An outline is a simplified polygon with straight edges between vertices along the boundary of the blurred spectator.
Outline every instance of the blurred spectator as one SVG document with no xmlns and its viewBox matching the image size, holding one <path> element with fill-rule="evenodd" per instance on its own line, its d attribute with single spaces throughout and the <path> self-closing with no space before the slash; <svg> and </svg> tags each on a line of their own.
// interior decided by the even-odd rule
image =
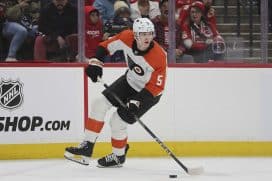
<svg viewBox="0 0 272 181">
<path fill-rule="evenodd" d="M 5 21 L 5 20 L 6 16 L 5 18 L 6 14 L 5 16 L 6 10 L 6 4 L 2 1 L 4 0 L 0 1 L 0 22 L 2 25 Z"/>
<path fill-rule="evenodd" d="M 85 6 L 89 6 L 93 5 L 94 1 L 95 0 L 85 0 Z"/>
<path fill-rule="evenodd" d="M 272 0 L 268 1 L 268 11 L 269 17 L 268 15 L 269 21 L 269 31 L 272 32 L 272 1 L 270 1 Z"/>
<path fill-rule="evenodd" d="M 95 0 L 93 4 L 94 7 L 99 11 L 103 21 L 103 25 L 104 24 L 108 21 L 112 21 L 114 16 L 114 4 L 115 0 Z"/>
<path fill-rule="evenodd" d="M 6 7 L 5 2 L 2 1 L 4 0 L 1 0 L 0 3 L 0 33 L 1 31 L 0 36 L 0 63 L 3 59 L 4 61 L 5 56 L 4 49 L 5 49 L 4 45 L 4 41 L 2 37 L 2 29 L 4 22 L 5 24 L 6 19 L 5 10 L 6 12 Z"/>
<path fill-rule="evenodd" d="M 6 20 L 6 4 L 4 2 L 0 1 L 0 32 L 2 32 L 2 28 L 4 23 Z"/>
<path fill-rule="evenodd" d="M 184 45 L 188 50 L 187 52 L 193 56 L 195 62 L 200 63 L 204 63 L 209 61 L 218 60 L 222 60 L 225 49 L 225 44 L 223 38 L 219 34 L 217 30 L 206 21 L 204 16 L 205 10 L 204 4 L 198 1 L 191 4 L 190 10 L 190 17 L 189 22 L 185 23 L 183 27 L 183 33 L 182 37 L 184 41 Z"/>
<path fill-rule="evenodd" d="M 180 8 L 185 5 L 188 5 L 192 3 L 192 0 L 176 0 L 176 8 Z"/>
<path fill-rule="evenodd" d="M 39 31 L 42 33 L 36 39 L 34 49 L 34 60 L 43 60 L 52 59 L 58 61 L 66 61 L 67 51 L 67 45 L 65 39 L 73 34 L 77 33 L 77 9 L 68 2 L 68 0 L 53 0 L 50 4 L 42 10 L 39 22 Z"/>
<path fill-rule="evenodd" d="M 115 2 L 114 7 L 114 15 L 113 24 L 116 25 L 125 26 L 132 29 L 133 21 L 130 17 L 131 16 L 131 12 L 129 6 L 123 1 L 119 1 L 119 0 Z"/>
<path fill-rule="evenodd" d="M 107 21 L 104 27 L 104 32 L 109 33 L 109 36 L 112 36 L 126 29 L 131 28 L 132 28 L 133 21 L 130 17 L 131 13 L 128 4 L 127 4 L 123 1 L 122 1 L 119 0 L 114 3 L 114 17 L 112 21 Z"/>
<path fill-rule="evenodd" d="M 132 29 L 133 21 L 130 17 L 131 13 L 130 9 L 128 5 L 125 1 L 117 0 L 114 4 L 114 17 L 112 22 L 108 21 L 105 25 L 104 30 L 105 32 L 109 33 L 109 36 L 112 36 L 126 29 Z M 124 54 L 123 50 L 119 50 L 109 57 L 106 58 L 106 61 L 113 62 L 124 62 L 125 60 Z"/>
<path fill-rule="evenodd" d="M 178 24 L 180 25 L 184 23 L 184 22 L 189 16 L 189 10 L 190 6 L 193 1 L 194 0 L 176 0 L 176 19 L 178 20 Z"/>
<path fill-rule="evenodd" d="M 178 19 L 178 24 L 181 26 L 189 20 L 190 12 L 190 7 L 192 3 L 197 2 L 202 2 L 204 5 L 204 14 L 203 14 L 206 19 L 210 24 L 210 25 L 214 26 L 215 29 L 216 27 L 216 23 L 215 10 L 212 6 L 212 4 L 213 0 L 176 0 L 176 3 L 179 14 Z"/>
<path fill-rule="evenodd" d="M 169 36 L 168 17 L 168 0 L 162 0 L 159 5 L 160 7 L 161 15 L 159 19 L 156 19 L 156 21 L 154 21 L 155 31 L 156 36 L 155 36 L 154 40 L 155 40 L 167 51 L 168 51 L 169 43 Z M 176 26 L 176 62 L 179 63 L 192 63 L 193 61 L 193 57 L 190 55 L 188 55 L 184 54 L 185 48 L 182 43 L 182 32 L 179 26 L 177 24 Z"/>
<path fill-rule="evenodd" d="M 85 9 L 85 14 L 86 18 L 85 25 L 85 54 L 87 58 L 90 58 L 94 56 L 98 45 L 103 40 L 103 27 L 102 29 L 103 24 L 101 18 L 100 20 L 100 15 L 99 11 L 92 6 L 86 6 Z M 104 38 L 107 39 L 107 37 Z"/>
<path fill-rule="evenodd" d="M 79 0 L 68 0 L 70 4 L 71 3 L 74 7 L 77 7 L 78 1 Z"/>
<path fill-rule="evenodd" d="M 129 3 L 132 4 L 138 1 L 136 0 L 129 0 Z"/>
<path fill-rule="evenodd" d="M 131 5 L 131 17 L 134 21 L 137 18 L 141 17 L 145 17 L 150 19 L 153 20 L 156 18 L 158 18 L 160 16 L 159 3 L 155 1 L 145 0 L 138 0 L 138 1 L 132 4 Z"/>
<path fill-rule="evenodd" d="M 216 23 L 217 25 L 216 21 L 215 10 L 212 6 L 213 0 L 202 0 L 202 1 L 205 6 L 205 10 L 204 14 L 207 19 L 207 20 L 210 24 L 216 28 Z"/>
<path fill-rule="evenodd" d="M 41 7 L 44 8 L 47 6 L 49 6 L 47 5 L 53 1 L 51 0 L 41 0 Z"/>
<path fill-rule="evenodd" d="M 16 57 L 17 55 L 18 50 L 20 49 L 27 38 L 30 38 L 28 42 L 32 45 L 28 51 L 33 51 L 32 46 L 33 48 L 33 43 L 31 44 L 31 41 L 33 42 L 35 38 L 37 34 L 37 23 L 39 16 L 40 4 L 39 0 L 16 0 L 18 1 L 11 0 L 7 0 L 6 3 L 6 16 L 7 20 L 3 25 L 2 31 L 3 35 L 6 39 L 10 40 L 10 43 L 8 53 L 6 60 L 7 61 L 17 61 Z"/>
<path fill-rule="evenodd" d="M 48 6 L 48 4 L 49 4 L 53 1 L 51 0 L 41 0 L 41 7 L 43 8 Z M 76 7 L 77 5 L 78 0 L 68 0 L 72 5 Z M 91 1 L 93 0 L 89 0 Z"/>
</svg>

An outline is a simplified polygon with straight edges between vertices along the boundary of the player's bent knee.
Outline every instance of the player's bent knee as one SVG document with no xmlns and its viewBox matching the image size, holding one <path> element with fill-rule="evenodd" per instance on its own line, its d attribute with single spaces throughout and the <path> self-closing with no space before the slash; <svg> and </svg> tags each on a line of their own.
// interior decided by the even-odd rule
<svg viewBox="0 0 272 181">
<path fill-rule="evenodd" d="M 112 115 L 112 116 L 109 123 L 112 130 L 114 131 L 123 130 L 127 128 L 127 123 L 122 120 L 117 113 L 118 112 L 114 112 Z"/>
<path fill-rule="evenodd" d="M 97 119 L 98 120 L 103 120 L 106 113 L 112 106 L 110 102 L 105 98 L 106 97 L 102 95 L 98 97 L 93 100 L 91 104 L 90 112 L 90 116 Z"/>
</svg>

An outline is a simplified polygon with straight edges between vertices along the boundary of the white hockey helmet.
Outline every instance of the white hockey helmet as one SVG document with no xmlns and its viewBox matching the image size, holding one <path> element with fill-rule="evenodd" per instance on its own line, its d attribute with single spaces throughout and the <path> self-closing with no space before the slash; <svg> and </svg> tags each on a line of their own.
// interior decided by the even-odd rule
<svg viewBox="0 0 272 181">
<path fill-rule="evenodd" d="M 148 18 L 138 18 L 134 20 L 133 26 L 133 30 L 134 34 L 136 37 L 136 38 L 138 37 L 140 32 L 152 32 L 154 36 L 154 30 L 155 32 L 154 25 Z"/>
</svg>

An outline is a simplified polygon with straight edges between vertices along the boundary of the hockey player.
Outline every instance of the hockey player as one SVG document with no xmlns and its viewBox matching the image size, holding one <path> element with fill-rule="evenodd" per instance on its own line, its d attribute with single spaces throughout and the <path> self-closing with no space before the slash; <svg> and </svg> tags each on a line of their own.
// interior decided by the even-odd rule
<svg viewBox="0 0 272 181">
<path fill-rule="evenodd" d="M 104 58 L 108 53 L 112 54 L 116 51 L 123 50 L 125 55 L 126 61 L 128 68 L 125 74 L 121 76 L 106 89 L 102 92 L 101 96 L 92 102 L 89 118 L 86 125 L 85 138 L 83 142 L 77 147 L 70 147 L 66 148 L 65 157 L 70 160 L 86 165 L 90 164 L 88 159 L 92 154 L 95 142 L 104 124 L 104 118 L 107 111 L 113 106 L 117 107 L 117 111 L 113 113 L 109 121 L 111 129 L 111 135 L 112 153 L 98 160 L 98 167 L 120 167 L 124 164 L 126 157 L 126 153 L 128 149 L 127 138 L 127 125 L 132 124 L 136 122 L 134 115 L 140 117 L 145 113 L 153 106 L 158 103 L 163 92 L 166 78 L 167 57 L 165 51 L 153 40 L 154 36 L 154 25 L 148 18 L 137 18 L 133 24 L 133 30 L 125 30 L 109 39 L 101 43 L 96 52 L 96 56 L 90 59 L 88 67 L 86 69 L 86 74 L 90 77 L 93 82 L 97 82 L 103 74 L 103 62 Z M 127 108 L 121 107 L 112 95 L 113 93 L 122 100 L 127 106 Z M 73 157 L 76 155 L 82 156 L 82 160 L 77 160 Z"/>
</svg>

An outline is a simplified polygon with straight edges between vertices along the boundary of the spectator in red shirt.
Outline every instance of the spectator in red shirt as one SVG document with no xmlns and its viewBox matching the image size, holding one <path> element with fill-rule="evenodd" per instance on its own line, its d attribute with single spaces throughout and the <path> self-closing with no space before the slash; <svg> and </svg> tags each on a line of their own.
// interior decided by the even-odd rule
<svg viewBox="0 0 272 181">
<path fill-rule="evenodd" d="M 192 0 L 176 0 L 176 8 L 180 8 L 185 5 L 188 5 L 192 3 Z"/>
<path fill-rule="evenodd" d="M 94 0 L 85 0 L 85 6 L 89 6 L 93 5 Z"/>
<path fill-rule="evenodd" d="M 207 20 L 211 25 L 211 26 L 215 26 L 213 27 L 217 28 L 216 25 L 215 9 L 212 6 L 212 4 L 213 0 L 202 0 L 202 1 L 205 6 L 205 10 L 204 15 L 206 16 Z"/>
<path fill-rule="evenodd" d="M 93 6 L 85 6 L 85 55 L 84 59 L 88 58 L 92 58 L 95 54 L 98 45 L 102 40 L 106 40 L 108 38 L 103 32 L 103 23 L 100 17 L 100 14 L 98 10 Z M 77 35 L 75 36 L 69 36 L 67 39 L 67 43 L 69 44 L 70 50 L 75 56 L 78 52 L 77 43 L 78 45 L 78 40 Z M 71 60 L 77 59 L 78 61 L 78 56 L 73 57 L 72 55 Z"/>
<path fill-rule="evenodd" d="M 194 56 L 194 61 L 198 63 L 204 63 L 213 60 L 223 60 L 223 54 L 225 50 L 225 46 L 223 38 L 220 36 L 218 31 L 206 21 L 204 14 L 205 10 L 203 3 L 199 2 L 193 2 L 190 8 L 190 17 L 189 21 L 184 24 L 183 29 L 183 33 L 182 37 L 186 48 L 188 53 Z"/>
<path fill-rule="evenodd" d="M 87 58 L 90 58 L 94 56 L 98 45 L 102 40 L 103 38 L 103 24 L 100 18 L 100 16 L 99 11 L 92 6 L 85 6 L 85 19 L 86 17 L 85 26 L 85 54 Z"/>
<path fill-rule="evenodd" d="M 187 21 L 188 21 L 190 14 L 190 8 L 192 4 L 192 3 L 197 2 L 202 2 L 204 6 L 204 14 L 203 14 L 206 19 L 210 24 L 212 27 L 213 25 L 215 29 L 216 28 L 216 24 L 215 9 L 211 6 L 212 4 L 212 0 L 176 0 L 176 5 L 178 10 L 179 8 L 179 13 L 178 22 L 180 25 L 181 27 Z"/>
<path fill-rule="evenodd" d="M 189 9 L 191 4 L 193 0 L 176 0 L 176 11 L 178 23 L 180 25 L 182 25 L 188 17 L 189 15 Z"/>
<path fill-rule="evenodd" d="M 162 0 L 159 5 L 161 14 L 160 18 L 154 20 L 155 32 L 156 35 L 154 39 L 155 40 L 167 51 L 168 51 L 169 43 L 168 38 L 169 34 L 168 17 L 168 0 Z M 193 62 L 193 57 L 190 55 L 188 55 L 184 54 L 185 48 L 183 45 L 182 38 L 182 32 L 179 26 L 177 24 L 176 26 L 176 51 L 175 49 L 176 55 L 176 62 L 179 63 L 189 63 Z"/>
</svg>

